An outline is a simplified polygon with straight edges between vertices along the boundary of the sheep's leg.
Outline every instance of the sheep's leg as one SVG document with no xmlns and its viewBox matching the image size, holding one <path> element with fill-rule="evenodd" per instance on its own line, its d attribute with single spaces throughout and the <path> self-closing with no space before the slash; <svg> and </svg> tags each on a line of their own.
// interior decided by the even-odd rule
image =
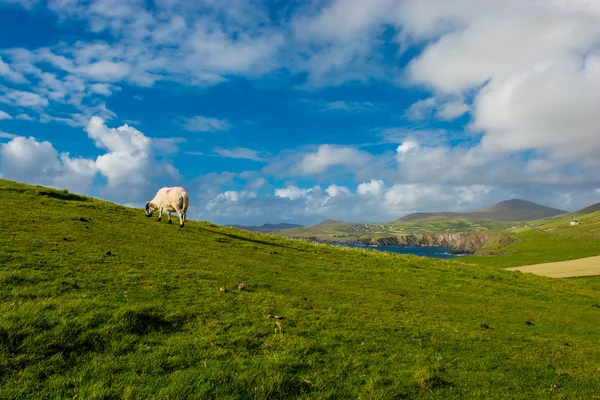
<svg viewBox="0 0 600 400">
<path fill-rule="evenodd" d="M 183 212 L 183 210 L 180 210 L 178 213 L 180 220 L 180 227 L 182 228 L 184 227 L 185 215 Z"/>
<path fill-rule="evenodd" d="M 168 218 L 169 216 L 168 223 L 171 224 L 172 222 L 171 212 L 168 212 Z"/>
<path fill-rule="evenodd" d="M 162 215 L 162 208 L 159 208 L 159 216 L 157 220 L 159 222 L 161 221 Z"/>
</svg>

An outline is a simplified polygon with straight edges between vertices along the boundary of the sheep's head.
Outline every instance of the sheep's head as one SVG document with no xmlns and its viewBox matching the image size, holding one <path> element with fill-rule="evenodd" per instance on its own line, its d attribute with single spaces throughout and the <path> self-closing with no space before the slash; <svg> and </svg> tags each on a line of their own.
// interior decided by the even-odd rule
<svg viewBox="0 0 600 400">
<path fill-rule="evenodd" d="M 152 203 L 150 202 L 146 202 L 145 209 L 146 217 L 151 217 L 154 212 L 158 210 L 158 207 Z"/>
</svg>

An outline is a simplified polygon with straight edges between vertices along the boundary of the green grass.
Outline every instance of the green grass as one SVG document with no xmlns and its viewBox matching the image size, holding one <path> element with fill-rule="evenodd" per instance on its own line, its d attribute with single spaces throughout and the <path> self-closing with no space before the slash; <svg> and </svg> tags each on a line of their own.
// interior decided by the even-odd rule
<svg viewBox="0 0 600 400">
<path fill-rule="evenodd" d="M 594 212 L 576 217 L 582 224 L 575 226 L 570 226 L 571 216 L 542 220 L 531 223 L 531 227 L 523 227 L 508 231 L 513 242 L 507 245 L 492 243 L 477 252 L 475 256 L 465 257 L 462 261 L 484 265 L 502 267 L 509 267 L 559 261 L 563 261 L 600 255 L 600 212 Z"/>
<path fill-rule="evenodd" d="M 348 398 L 393 399 L 538 398 L 587 399 L 600 393 L 600 346 L 596 345 L 600 312 L 600 280 L 555 280 L 491 267 L 322 245 L 224 228 L 205 222 L 189 221 L 184 229 L 144 217 L 144 212 L 57 191 L 0 180 L 0 199 L 6 211 L 0 217 L 0 398 L 15 399 L 83 398 L 87 399 L 188 398 L 242 399 L 344 399 Z M 241 282 L 248 290 L 236 290 Z M 559 389 L 550 393 L 552 383 Z"/>
</svg>

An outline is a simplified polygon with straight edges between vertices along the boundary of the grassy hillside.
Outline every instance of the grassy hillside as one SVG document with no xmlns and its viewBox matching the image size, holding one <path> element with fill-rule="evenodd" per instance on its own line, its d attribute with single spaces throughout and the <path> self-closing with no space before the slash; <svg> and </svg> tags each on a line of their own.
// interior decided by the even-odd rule
<svg viewBox="0 0 600 400">
<path fill-rule="evenodd" d="M 144 217 L 142 210 L 131 209 L 67 193 L 0 180 L 0 198 L 5 210 L 0 219 L 0 398 L 13 399 L 83 398 L 87 399 L 188 398 L 246 399 L 301 398 L 430 398 L 434 399 L 495 398 L 589 398 L 600 393 L 600 348 L 597 341 L 600 296 L 600 280 L 557 280 L 462 263 L 327 246 L 250 233 L 191 220 L 184 229 Z"/>
<path fill-rule="evenodd" d="M 565 214 L 559 217 L 532 222 L 529 226 L 507 231 L 510 240 L 503 243 L 489 243 L 485 248 L 478 251 L 474 257 L 467 257 L 462 261 L 488 265 L 504 267 L 535 264 L 558 261 L 570 260 L 600 255 L 600 211 L 584 214 L 580 212 L 575 213 L 581 225 L 571 226 L 572 214 Z M 586 208 L 590 210 L 594 208 Z"/>
</svg>

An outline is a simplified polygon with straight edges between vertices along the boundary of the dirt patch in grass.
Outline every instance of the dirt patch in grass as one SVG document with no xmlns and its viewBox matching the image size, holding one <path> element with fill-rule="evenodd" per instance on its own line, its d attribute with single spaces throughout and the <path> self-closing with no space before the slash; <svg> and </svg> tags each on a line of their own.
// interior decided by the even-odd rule
<svg viewBox="0 0 600 400">
<path fill-rule="evenodd" d="M 510 270 L 517 270 L 523 272 L 539 275 L 557 278 L 577 277 L 586 276 L 600 276 L 600 256 L 596 256 L 567 261 L 547 263 L 508 268 Z"/>
</svg>

